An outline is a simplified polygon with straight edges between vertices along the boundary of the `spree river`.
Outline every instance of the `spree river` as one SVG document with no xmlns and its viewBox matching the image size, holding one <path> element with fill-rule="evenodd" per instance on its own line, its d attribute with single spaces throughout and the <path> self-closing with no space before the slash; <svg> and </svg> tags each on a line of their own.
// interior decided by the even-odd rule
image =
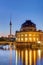
<svg viewBox="0 0 43 65">
<path fill-rule="evenodd" d="M 0 65 L 43 65 L 43 50 L 39 49 L 37 50 L 25 49 L 24 50 L 22 49 L 23 50 L 18 49 L 20 50 L 15 49 L 17 50 L 12 50 L 12 48 L 9 49 L 11 50 L 0 50 Z"/>
</svg>

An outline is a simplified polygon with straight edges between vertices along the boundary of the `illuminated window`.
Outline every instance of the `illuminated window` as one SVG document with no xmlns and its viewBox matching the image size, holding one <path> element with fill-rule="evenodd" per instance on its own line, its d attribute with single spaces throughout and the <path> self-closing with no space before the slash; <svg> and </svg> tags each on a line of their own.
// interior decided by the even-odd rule
<svg viewBox="0 0 43 65">
<path fill-rule="evenodd" d="M 32 41 L 32 38 L 29 38 L 29 41 Z"/>
<path fill-rule="evenodd" d="M 35 34 L 32 35 L 35 36 Z"/>
<path fill-rule="evenodd" d="M 24 35 L 27 36 L 27 34 Z"/>
<path fill-rule="evenodd" d="M 25 41 L 29 40 L 27 39 L 29 38 L 25 38 Z"/>
<path fill-rule="evenodd" d="M 33 41 L 36 41 L 36 38 L 33 38 Z"/>
<path fill-rule="evenodd" d="M 32 36 L 32 34 L 29 34 L 29 36 Z"/>
<path fill-rule="evenodd" d="M 37 38 L 37 42 L 39 39 L 40 38 Z"/>
<path fill-rule="evenodd" d="M 20 35 L 23 36 L 23 34 Z"/>
<path fill-rule="evenodd" d="M 20 41 L 20 38 L 18 38 L 18 41 Z"/>
<path fill-rule="evenodd" d="M 23 41 L 23 38 L 21 38 L 21 41 Z"/>
</svg>

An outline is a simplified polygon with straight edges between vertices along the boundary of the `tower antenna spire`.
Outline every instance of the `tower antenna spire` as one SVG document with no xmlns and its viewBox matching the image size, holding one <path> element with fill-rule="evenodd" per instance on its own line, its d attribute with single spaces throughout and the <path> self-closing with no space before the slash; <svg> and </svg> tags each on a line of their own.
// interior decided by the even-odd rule
<svg viewBox="0 0 43 65">
<path fill-rule="evenodd" d="M 12 35 L 12 27 L 11 16 L 10 19 L 10 35 Z"/>
</svg>

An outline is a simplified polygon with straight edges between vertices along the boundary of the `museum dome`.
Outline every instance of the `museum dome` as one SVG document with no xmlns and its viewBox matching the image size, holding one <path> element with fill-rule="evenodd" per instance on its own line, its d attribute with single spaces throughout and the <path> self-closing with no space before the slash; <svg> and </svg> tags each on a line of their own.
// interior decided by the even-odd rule
<svg viewBox="0 0 43 65">
<path fill-rule="evenodd" d="M 36 24 L 35 24 L 30 20 L 26 20 L 21 26 L 20 32 L 21 31 L 35 31 L 36 29 Z"/>
</svg>

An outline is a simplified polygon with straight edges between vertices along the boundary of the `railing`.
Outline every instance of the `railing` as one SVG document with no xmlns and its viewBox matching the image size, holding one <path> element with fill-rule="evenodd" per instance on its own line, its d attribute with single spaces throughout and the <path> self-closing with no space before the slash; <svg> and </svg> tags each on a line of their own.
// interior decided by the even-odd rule
<svg viewBox="0 0 43 65">
<path fill-rule="evenodd" d="M 40 43 L 17 43 L 15 44 L 17 48 L 25 48 L 36 49 L 43 49 L 43 43 L 38 44 Z"/>
</svg>

